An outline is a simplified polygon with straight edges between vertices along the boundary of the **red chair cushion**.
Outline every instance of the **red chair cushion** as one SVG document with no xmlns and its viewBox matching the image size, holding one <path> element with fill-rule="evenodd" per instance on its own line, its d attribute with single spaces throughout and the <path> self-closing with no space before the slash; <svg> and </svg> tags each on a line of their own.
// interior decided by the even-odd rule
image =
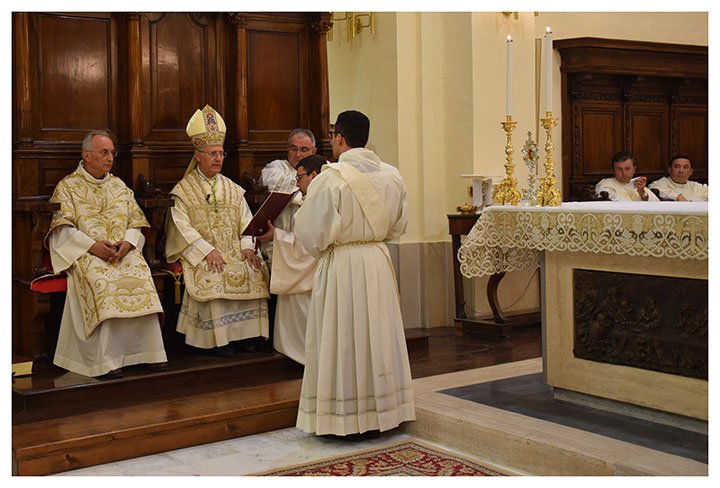
<svg viewBox="0 0 720 488">
<path fill-rule="evenodd" d="M 44 275 L 32 281 L 30 286 L 31 290 L 42 293 L 65 292 L 67 291 L 67 277 L 64 273 L 57 275 Z"/>
</svg>

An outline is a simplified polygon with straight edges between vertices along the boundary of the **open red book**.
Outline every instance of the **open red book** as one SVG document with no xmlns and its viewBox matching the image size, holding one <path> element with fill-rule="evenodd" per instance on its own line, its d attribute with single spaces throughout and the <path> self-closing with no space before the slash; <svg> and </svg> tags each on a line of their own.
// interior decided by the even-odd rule
<svg viewBox="0 0 720 488">
<path fill-rule="evenodd" d="M 268 229 L 267 220 L 274 222 L 282 211 L 289 203 L 298 192 L 298 190 L 292 193 L 282 192 L 271 192 L 251 221 L 243 231 L 241 235 L 259 236 L 264 234 Z"/>
</svg>

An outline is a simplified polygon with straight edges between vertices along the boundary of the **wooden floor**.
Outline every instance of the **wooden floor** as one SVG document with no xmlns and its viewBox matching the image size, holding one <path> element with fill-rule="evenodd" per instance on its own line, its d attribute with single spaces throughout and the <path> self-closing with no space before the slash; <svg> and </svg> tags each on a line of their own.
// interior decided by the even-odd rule
<svg viewBox="0 0 720 488">
<path fill-rule="evenodd" d="M 127 368 L 124 378 L 112 380 L 87 378 L 50 366 L 30 377 L 13 380 L 13 473 L 19 475 L 40 475 L 58 472 L 293 426 L 295 422 L 303 367 L 266 347 L 254 353 L 241 353 L 229 359 L 193 354 L 171 355 L 168 372 L 152 372 L 140 366 Z M 510 338 L 502 342 L 491 341 L 465 334 L 457 334 L 454 328 L 442 327 L 427 330 L 411 329 L 406 331 L 413 378 L 418 378 L 538 357 L 542 354 L 539 328 L 514 331 Z"/>
</svg>

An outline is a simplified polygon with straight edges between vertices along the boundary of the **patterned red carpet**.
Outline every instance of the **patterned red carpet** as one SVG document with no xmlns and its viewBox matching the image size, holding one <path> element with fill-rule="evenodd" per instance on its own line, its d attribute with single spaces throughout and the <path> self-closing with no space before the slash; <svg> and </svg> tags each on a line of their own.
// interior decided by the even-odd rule
<svg viewBox="0 0 720 488">
<path fill-rule="evenodd" d="M 253 476 L 507 476 L 511 474 L 494 467 L 490 467 L 459 455 L 435 447 L 414 439 L 410 439 L 381 447 L 299 465 L 276 469 L 257 474 Z"/>
</svg>

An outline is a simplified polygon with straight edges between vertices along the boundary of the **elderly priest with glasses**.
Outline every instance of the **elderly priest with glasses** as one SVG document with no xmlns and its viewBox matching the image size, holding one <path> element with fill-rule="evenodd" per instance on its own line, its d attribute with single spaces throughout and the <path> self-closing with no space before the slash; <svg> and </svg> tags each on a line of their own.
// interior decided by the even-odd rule
<svg viewBox="0 0 720 488">
<path fill-rule="evenodd" d="M 250 236 L 242 236 L 242 232 L 251 220 L 252 215 L 244 197 L 244 189 L 220 173 L 226 155 L 223 149 L 226 127 L 222 117 L 207 104 L 202 110 L 197 110 L 187 124 L 186 132 L 191 139 L 195 151 L 184 177 L 170 192 L 175 204 L 168 213 L 166 224 L 166 256 L 168 262 L 181 261 L 183 269 L 185 289 L 176 330 L 185 335 L 185 341 L 188 345 L 209 351 L 215 356 L 230 357 L 236 353 L 229 343 L 261 336 L 269 338 L 268 306 L 268 270 L 266 264 L 256 252 Z"/>
<path fill-rule="evenodd" d="M 54 213 L 46 241 L 54 273 L 66 272 L 68 276 L 66 297 L 54 360 L 55 365 L 86 376 L 123 376 L 122 367 L 143 363 L 154 369 L 167 369 L 167 363 L 158 315 L 163 312 L 148 266 L 141 251 L 145 241 L 140 229 L 149 225 L 132 192 L 121 180 L 110 173 L 116 153 L 113 142 L 105 131 L 93 131 L 86 136 L 82 145 L 82 160 L 75 171 L 61 180 L 56 187 L 50 201 L 60 203 L 60 210 Z"/>
</svg>

